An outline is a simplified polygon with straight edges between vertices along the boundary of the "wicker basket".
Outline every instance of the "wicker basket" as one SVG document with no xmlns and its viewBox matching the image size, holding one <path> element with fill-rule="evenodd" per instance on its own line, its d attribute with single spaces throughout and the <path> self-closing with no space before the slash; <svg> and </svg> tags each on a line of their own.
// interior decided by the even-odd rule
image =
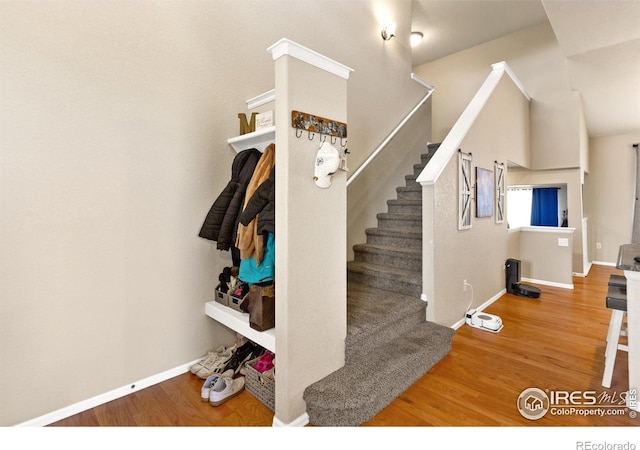
<svg viewBox="0 0 640 450">
<path fill-rule="evenodd" d="M 245 388 L 255 397 L 271 410 L 275 412 L 275 380 L 262 376 L 262 374 L 253 368 L 253 367 L 260 358 L 256 358 L 247 362 L 245 365 Z"/>
</svg>

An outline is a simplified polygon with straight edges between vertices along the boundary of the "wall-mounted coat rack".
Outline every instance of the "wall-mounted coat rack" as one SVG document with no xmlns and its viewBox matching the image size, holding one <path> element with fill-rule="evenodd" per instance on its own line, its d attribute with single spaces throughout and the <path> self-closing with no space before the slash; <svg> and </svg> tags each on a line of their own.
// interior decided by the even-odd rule
<svg viewBox="0 0 640 450">
<path fill-rule="evenodd" d="M 333 146 L 339 141 L 342 147 L 346 147 L 347 143 L 346 139 L 347 135 L 347 124 L 315 115 L 293 110 L 291 116 L 292 127 L 296 129 L 296 137 L 301 138 L 304 132 L 307 131 L 307 136 L 309 140 L 313 140 L 316 134 L 325 135 L 324 140 L 329 136 Z"/>
</svg>

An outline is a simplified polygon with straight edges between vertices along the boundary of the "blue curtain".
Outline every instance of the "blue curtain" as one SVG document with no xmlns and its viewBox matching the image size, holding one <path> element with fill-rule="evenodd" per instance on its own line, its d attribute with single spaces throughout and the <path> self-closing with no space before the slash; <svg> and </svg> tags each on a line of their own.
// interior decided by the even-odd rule
<svg viewBox="0 0 640 450">
<path fill-rule="evenodd" d="M 533 188 L 532 197 L 531 224 L 533 226 L 558 226 L 558 188 Z"/>
</svg>

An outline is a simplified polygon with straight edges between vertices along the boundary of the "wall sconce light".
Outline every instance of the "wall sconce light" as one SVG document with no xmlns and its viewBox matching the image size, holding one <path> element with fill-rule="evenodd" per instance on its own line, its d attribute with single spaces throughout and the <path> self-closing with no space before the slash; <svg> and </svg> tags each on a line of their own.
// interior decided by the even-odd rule
<svg viewBox="0 0 640 450">
<path fill-rule="evenodd" d="M 388 23 L 390 24 L 385 25 L 381 31 L 381 35 L 384 41 L 388 41 L 389 40 L 395 36 L 395 24 L 393 23 Z"/>
<path fill-rule="evenodd" d="M 415 31 L 411 33 L 410 38 L 410 43 L 411 47 L 415 47 L 416 46 L 420 43 L 424 36 L 423 33 Z"/>
</svg>

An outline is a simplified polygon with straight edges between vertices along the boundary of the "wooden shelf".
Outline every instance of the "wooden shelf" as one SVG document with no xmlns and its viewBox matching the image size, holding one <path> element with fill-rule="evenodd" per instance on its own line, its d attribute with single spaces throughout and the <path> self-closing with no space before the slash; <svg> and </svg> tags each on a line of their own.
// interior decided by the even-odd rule
<svg viewBox="0 0 640 450">
<path fill-rule="evenodd" d="M 255 148 L 262 152 L 270 144 L 275 142 L 275 126 L 273 126 L 228 139 L 228 142 L 234 149 L 237 152 L 252 148 Z"/>
<path fill-rule="evenodd" d="M 205 303 L 205 313 L 210 317 L 265 348 L 275 353 L 275 328 L 262 332 L 256 330 L 250 327 L 249 322 L 249 314 L 239 312 L 231 308 L 213 301 Z"/>
</svg>

